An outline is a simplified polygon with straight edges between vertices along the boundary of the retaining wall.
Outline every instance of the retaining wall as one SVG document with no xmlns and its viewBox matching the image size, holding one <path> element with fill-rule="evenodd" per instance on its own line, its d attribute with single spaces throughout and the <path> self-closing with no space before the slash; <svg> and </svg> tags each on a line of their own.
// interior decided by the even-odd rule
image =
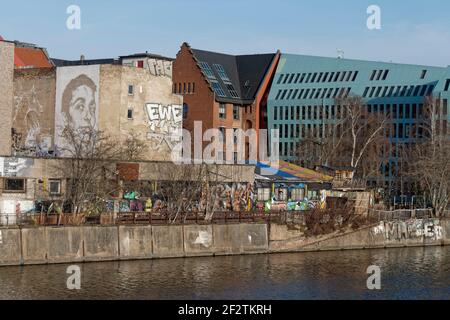
<svg viewBox="0 0 450 320">
<path fill-rule="evenodd" d="M 161 226 L 59 227 L 42 227 L 18 229 L 0 229 L 0 266 L 81 262 L 168 258 L 289 252 L 401 247 L 450 245 L 450 219 L 412 220 L 408 222 L 393 222 L 370 226 L 359 230 L 333 234 L 326 236 L 306 239 L 299 230 L 291 230 L 282 225 L 250 224 L 205 225 Z"/>
</svg>

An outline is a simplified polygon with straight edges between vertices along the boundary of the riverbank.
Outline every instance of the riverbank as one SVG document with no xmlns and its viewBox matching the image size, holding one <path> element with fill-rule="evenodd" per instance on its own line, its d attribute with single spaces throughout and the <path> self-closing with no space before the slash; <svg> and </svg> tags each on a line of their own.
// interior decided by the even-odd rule
<svg viewBox="0 0 450 320">
<path fill-rule="evenodd" d="M 441 246 L 450 244 L 450 219 L 414 219 L 404 222 L 400 221 L 383 223 L 355 230 L 318 237 L 305 237 L 300 230 L 293 229 L 287 225 L 256 223 L 199 225 L 161 226 L 93 226 L 71 227 L 47 227 L 0 229 L 0 266 L 91 262 L 98 261 L 105 261 L 218 256 L 320 251 L 429 246 Z"/>
</svg>

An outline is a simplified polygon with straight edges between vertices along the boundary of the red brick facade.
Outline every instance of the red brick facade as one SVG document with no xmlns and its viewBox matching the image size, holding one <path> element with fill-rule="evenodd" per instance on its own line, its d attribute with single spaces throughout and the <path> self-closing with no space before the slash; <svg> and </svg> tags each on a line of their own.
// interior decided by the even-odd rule
<svg viewBox="0 0 450 320">
<path fill-rule="evenodd" d="M 259 89 L 255 101 L 250 105 L 239 105 L 239 115 L 235 119 L 233 110 L 235 105 L 230 103 L 225 103 L 225 117 L 220 115 L 220 102 L 216 101 L 214 92 L 202 72 L 193 53 L 188 44 L 184 43 L 175 60 L 173 66 L 173 74 L 174 92 L 184 96 L 184 102 L 188 107 L 187 118 L 184 119 L 184 128 L 192 132 L 194 127 L 194 121 L 202 121 L 203 125 L 203 132 L 209 128 L 241 129 L 245 131 L 249 129 L 255 129 L 258 133 L 260 128 L 265 128 L 264 122 L 261 121 L 263 113 L 262 106 L 266 105 L 266 102 L 271 82 L 279 60 L 280 54 L 277 54 Z"/>
</svg>

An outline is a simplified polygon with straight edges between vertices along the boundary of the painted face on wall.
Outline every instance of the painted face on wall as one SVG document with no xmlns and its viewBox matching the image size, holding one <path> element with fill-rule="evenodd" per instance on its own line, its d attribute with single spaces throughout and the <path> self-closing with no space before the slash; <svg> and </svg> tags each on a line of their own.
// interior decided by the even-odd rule
<svg viewBox="0 0 450 320">
<path fill-rule="evenodd" d="M 97 105 L 96 96 L 97 87 L 90 77 L 84 75 L 80 75 L 68 84 L 64 91 L 62 102 L 62 111 L 65 117 L 66 125 L 68 125 L 75 130 L 86 128 L 96 128 Z"/>
<path fill-rule="evenodd" d="M 89 128 L 95 126 L 95 119 L 96 107 L 95 94 L 93 90 L 89 87 L 85 85 L 81 85 L 73 91 L 69 109 L 69 117 L 75 129 L 87 127 Z"/>
</svg>

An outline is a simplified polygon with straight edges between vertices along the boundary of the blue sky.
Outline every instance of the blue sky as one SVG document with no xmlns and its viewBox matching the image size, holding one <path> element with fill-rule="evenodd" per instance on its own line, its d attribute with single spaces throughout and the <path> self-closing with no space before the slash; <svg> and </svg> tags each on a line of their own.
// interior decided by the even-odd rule
<svg viewBox="0 0 450 320">
<path fill-rule="evenodd" d="M 187 41 L 195 48 L 238 54 L 273 52 L 279 48 L 282 52 L 336 57 L 338 48 L 344 50 L 346 58 L 443 66 L 450 65 L 450 2 L 439 0 L 339 0 L 163 0 L 129 0 L 125 1 L 111 0 L 21 0 L 19 4 L 10 0 L 0 0 L 0 35 L 9 40 L 18 40 L 35 43 L 48 49 L 51 56 L 56 58 L 77 59 L 82 53 L 88 58 L 104 58 L 146 51 L 174 57 L 183 41 Z M 380 5 L 382 12 L 382 29 L 371 31 L 366 28 L 367 7 L 372 4 Z M 71 31 L 66 28 L 67 7 L 72 4 L 80 6 L 82 13 L 82 30 Z"/>
</svg>

